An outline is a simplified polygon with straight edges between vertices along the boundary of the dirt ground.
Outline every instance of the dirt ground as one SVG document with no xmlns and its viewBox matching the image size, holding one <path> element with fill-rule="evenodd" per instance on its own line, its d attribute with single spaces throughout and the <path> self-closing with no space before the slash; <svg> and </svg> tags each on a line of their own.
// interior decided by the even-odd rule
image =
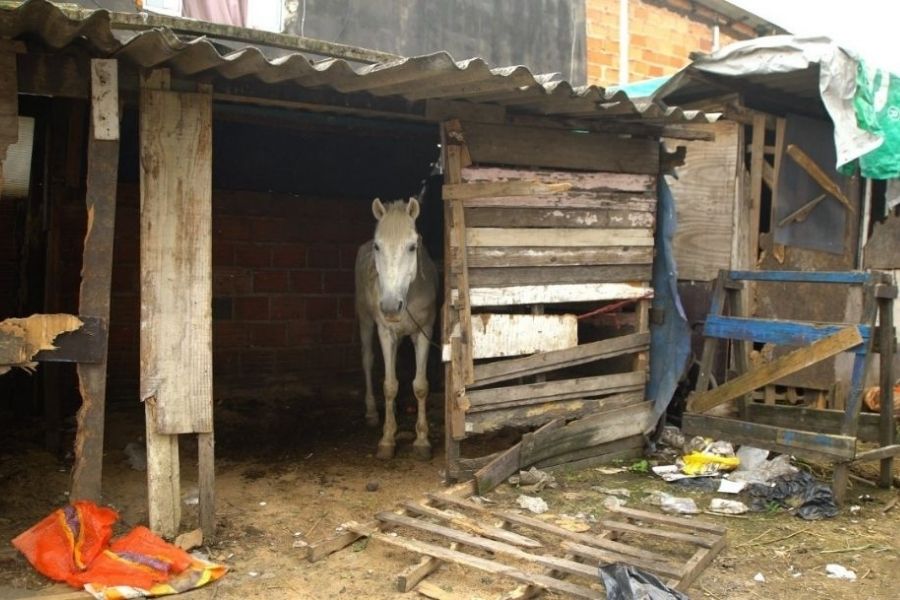
<svg viewBox="0 0 900 600">
<path fill-rule="evenodd" d="M 411 457 L 409 434 L 398 446 L 398 457 L 384 464 L 372 455 L 379 433 L 364 427 L 362 407 L 352 389 L 313 402 L 225 403 L 216 406 L 218 540 L 200 550 L 232 568 L 220 582 L 184 596 L 198 600 L 277 598 L 359 598 L 388 599 L 417 596 L 394 591 L 394 575 L 417 560 L 414 555 L 373 542 L 359 542 L 315 564 L 305 560 L 302 542 L 324 538 L 347 520 L 367 521 L 376 512 L 392 509 L 399 502 L 442 487 L 440 431 L 433 432 L 436 457 L 423 463 Z M 728 546 L 689 591 L 690 598 L 734 599 L 829 598 L 892 599 L 900 597 L 900 505 L 884 514 L 884 508 L 898 493 L 856 484 L 848 496 L 860 511 L 843 510 L 837 518 L 809 523 L 780 510 L 732 517 L 701 515 L 728 528 Z M 40 449 L 40 423 L 19 423 L 0 439 L 0 538 L 8 540 L 66 502 L 68 465 Z M 653 511 L 641 498 L 652 489 L 694 498 L 702 508 L 716 495 L 673 486 L 647 474 L 624 472 L 609 474 L 591 468 L 576 472 L 556 472 L 560 487 L 540 492 L 552 512 L 587 522 L 604 514 L 603 496 L 590 487 L 627 488 L 633 492 L 628 506 Z M 105 502 L 120 511 L 119 533 L 147 520 L 145 473 L 129 468 L 123 449 L 128 442 L 140 442 L 143 426 L 141 408 L 114 406 L 109 415 L 104 479 Z M 428 580 L 462 598 L 495 599 L 516 586 L 503 578 L 450 565 L 433 574 Z M 51 585 L 7 544 L 0 551 L 0 598 L 32 597 Z M 196 527 L 196 456 L 189 443 L 182 444 L 184 530 Z M 857 582 L 829 579 L 824 571 L 827 563 L 838 563 L 857 572 Z M 519 491 L 504 483 L 490 496 L 499 506 L 513 506 Z M 400 431 L 412 432 L 414 416 L 403 412 Z M 440 399 L 436 395 L 430 422 L 440 422 Z M 377 491 L 366 491 L 368 483 L 377 484 Z M 870 495 L 871 501 L 859 501 L 861 494 Z M 753 581 L 758 572 L 766 581 Z"/>
</svg>

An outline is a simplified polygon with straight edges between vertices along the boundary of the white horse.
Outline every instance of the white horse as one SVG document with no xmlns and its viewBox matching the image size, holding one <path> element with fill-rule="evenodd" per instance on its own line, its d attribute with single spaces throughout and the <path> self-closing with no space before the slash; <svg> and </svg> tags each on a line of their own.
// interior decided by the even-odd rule
<svg viewBox="0 0 900 600">
<path fill-rule="evenodd" d="M 398 346 L 403 337 L 410 336 L 415 347 L 416 371 L 413 387 L 418 406 L 414 452 L 417 458 L 428 459 L 431 455 L 426 414 L 426 401 L 429 390 L 426 369 L 429 346 L 436 314 L 437 271 L 415 228 L 415 221 L 420 211 L 420 205 L 414 197 L 408 203 L 397 201 L 384 205 L 378 198 L 373 201 L 372 210 L 377 222 L 374 237 L 359 248 L 355 265 L 356 311 L 360 328 L 363 366 L 366 380 L 366 421 L 371 426 L 378 426 L 379 418 L 372 389 L 373 335 L 376 324 L 385 364 L 384 394 L 385 398 L 385 419 L 382 437 L 378 445 L 376 457 L 389 460 L 394 454 L 397 428 L 394 409 L 398 388 L 395 365 Z"/>
</svg>

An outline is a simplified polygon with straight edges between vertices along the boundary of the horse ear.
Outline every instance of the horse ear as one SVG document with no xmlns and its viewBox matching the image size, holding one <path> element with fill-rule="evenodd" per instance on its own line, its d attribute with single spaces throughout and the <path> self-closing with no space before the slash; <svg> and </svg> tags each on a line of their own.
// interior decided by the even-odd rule
<svg viewBox="0 0 900 600">
<path fill-rule="evenodd" d="M 420 213 L 420 205 L 418 201 L 415 197 L 410 197 L 407 206 L 407 211 L 410 217 L 414 220 L 416 220 Z"/>
<path fill-rule="evenodd" d="M 372 204 L 372 211 L 375 218 L 380 221 L 385 214 L 386 210 L 379 198 L 375 198 Z"/>
</svg>

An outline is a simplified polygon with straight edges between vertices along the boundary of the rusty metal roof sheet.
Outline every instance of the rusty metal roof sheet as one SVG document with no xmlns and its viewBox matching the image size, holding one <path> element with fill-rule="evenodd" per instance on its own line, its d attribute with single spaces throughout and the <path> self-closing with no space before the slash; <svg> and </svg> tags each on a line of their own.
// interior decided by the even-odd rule
<svg viewBox="0 0 900 600">
<path fill-rule="evenodd" d="M 186 19 L 59 7 L 45 0 L 29 0 L 15 8 L 0 9 L 0 35 L 23 39 L 35 39 L 55 50 L 79 44 L 99 56 L 114 57 L 141 67 L 167 67 L 186 77 L 211 73 L 229 80 L 249 76 L 268 84 L 285 84 L 313 88 L 329 88 L 343 93 L 364 92 L 380 97 L 399 96 L 411 102 L 430 99 L 459 100 L 500 105 L 515 113 L 571 117 L 586 120 L 634 119 L 644 122 L 673 123 L 706 123 L 709 119 L 700 111 L 683 110 L 646 100 L 631 100 L 624 92 L 608 93 L 599 86 L 574 86 L 552 74 L 534 74 L 525 66 L 493 67 L 480 58 L 456 61 L 446 51 L 417 57 L 398 57 L 335 44 L 320 43 L 339 48 L 338 55 L 346 57 L 314 60 L 299 51 L 283 51 L 288 47 L 304 48 L 303 42 L 317 42 L 280 34 L 220 26 Z M 183 33 L 194 30 L 224 32 L 223 37 Z M 367 56 L 387 59 L 364 65 Z M 164 21 L 168 27 L 153 26 Z M 235 48 L 235 40 L 243 42 Z"/>
</svg>

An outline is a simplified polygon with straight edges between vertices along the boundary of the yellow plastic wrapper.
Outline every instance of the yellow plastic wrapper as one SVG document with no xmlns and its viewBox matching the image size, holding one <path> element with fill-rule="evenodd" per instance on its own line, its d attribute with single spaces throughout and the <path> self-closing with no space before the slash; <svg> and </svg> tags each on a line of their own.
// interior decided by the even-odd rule
<svg viewBox="0 0 900 600">
<path fill-rule="evenodd" d="M 730 471 L 735 469 L 739 466 L 740 462 L 739 458 L 735 456 L 724 456 L 706 452 L 694 451 L 682 457 L 681 462 L 682 462 L 681 469 L 683 473 L 690 475 L 711 475 L 723 471 Z"/>
</svg>

